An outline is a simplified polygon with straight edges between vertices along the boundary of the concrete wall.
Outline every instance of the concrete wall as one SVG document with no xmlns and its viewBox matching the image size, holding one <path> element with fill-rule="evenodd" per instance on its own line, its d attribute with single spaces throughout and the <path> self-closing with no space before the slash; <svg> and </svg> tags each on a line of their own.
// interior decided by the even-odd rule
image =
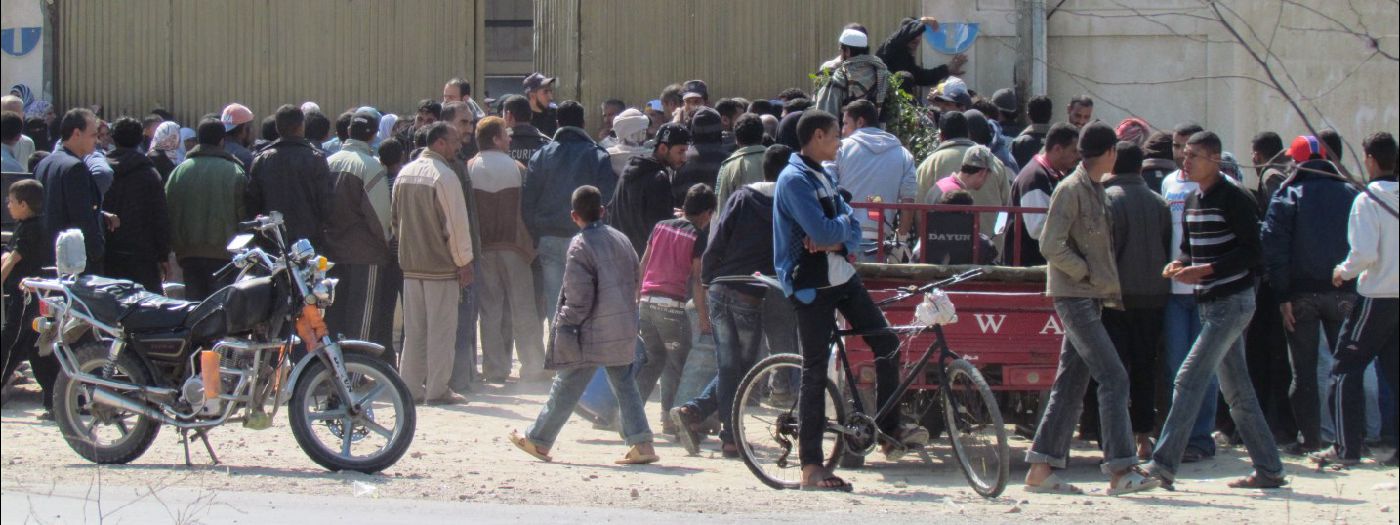
<svg viewBox="0 0 1400 525">
<path fill-rule="evenodd" d="M 1248 156 L 1250 139 L 1257 131 L 1272 130 L 1287 138 L 1306 132 L 1298 117 L 1271 88 L 1241 77 L 1265 78 L 1263 71 L 1217 21 L 1198 18 L 1214 16 L 1204 3 L 1191 0 L 1066 0 L 1050 18 L 1047 27 L 1048 94 L 1057 102 L 1057 119 L 1063 119 L 1064 102 L 1077 94 L 1089 94 L 1097 100 L 1095 117 L 1115 124 L 1128 115 L 1139 116 L 1158 128 L 1169 128 L 1182 121 L 1196 121 L 1221 134 L 1229 150 Z M 1253 46 L 1262 51 L 1271 39 L 1276 60 L 1293 74 L 1283 80 L 1295 97 L 1306 99 L 1303 106 L 1314 124 L 1335 127 L 1352 147 L 1359 148 L 1363 136 L 1377 130 L 1396 133 L 1400 92 L 1396 62 L 1374 54 L 1359 37 L 1336 31 L 1342 27 L 1324 18 L 1319 12 L 1358 31 L 1382 36 L 1379 47 L 1393 56 L 1398 52 L 1394 24 L 1400 9 L 1390 0 L 1354 0 L 1350 2 L 1299 2 L 1320 11 L 1274 2 L 1239 0 L 1222 4 L 1250 22 L 1258 36 Z M 1014 85 L 1018 14 L 1015 0 L 983 0 L 959 3 L 923 0 L 924 13 L 944 20 L 982 23 L 982 35 L 970 52 L 969 83 L 979 93 Z M 924 63 L 941 63 L 947 58 L 925 48 Z M 1250 39 L 1254 38 L 1242 24 L 1236 24 Z M 1356 169 L 1348 151 L 1346 163 Z M 1061 2 L 1047 1 L 1048 10 Z"/>
</svg>

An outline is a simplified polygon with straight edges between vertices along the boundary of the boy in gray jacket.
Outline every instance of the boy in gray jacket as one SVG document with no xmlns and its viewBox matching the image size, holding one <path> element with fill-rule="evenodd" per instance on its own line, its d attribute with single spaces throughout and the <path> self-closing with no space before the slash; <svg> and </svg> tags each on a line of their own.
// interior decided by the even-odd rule
<svg viewBox="0 0 1400 525">
<path fill-rule="evenodd" d="M 604 213 L 601 194 L 597 187 L 585 185 L 573 191 L 571 219 L 582 230 L 572 238 L 568 247 L 561 291 L 544 368 L 557 371 L 546 405 L 524 436 L 513 431 L 509 439 L 521 450 L 542 461 L 553 461 L 549 453 L 559 432 L 567 421 L 599 366 L 605 367 L 610 385 L 618 400 L 622 426 L 622 436 L 630 448 L 617 464 L 646 464 L 658 461 L 637 384 L 630 370 L 634 360 L 638 330 L 637 294 L 639 289 L 638 260 L 630 241 L 623 233 L 602 223 Z"/>
</svg>

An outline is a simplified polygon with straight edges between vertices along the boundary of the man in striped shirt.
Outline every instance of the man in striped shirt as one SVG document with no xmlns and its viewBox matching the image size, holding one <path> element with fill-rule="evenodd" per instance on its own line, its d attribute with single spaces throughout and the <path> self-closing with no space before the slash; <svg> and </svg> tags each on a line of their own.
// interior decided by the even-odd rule
<svg viewBox="0 0 1400 525">
<path fill-rule="evenodd" d="M 1244 190 L 1226 181 L 1220 171 L 1222 146 L 1218 136 L 1206 130 L 1193 134 L 1186 144 L 1182 171 L 1199 188 L 1187 197 L 1183 218 L 1185 232 L 1181 243 L 1182 255 L 1163 269 L 1163 276 L 1193 286 L 1203 328 L 1177 374 L 1171 407 L 1148 470 L 1161 479 L 1163 487 L 1171 488 L 1204 395 L 1214 391 L 1208 388 L 1211 377 L 1218 374 L 1220 387 L 1256 470 L 1251 476 L 1229 483 L 1232 488 L 1279 488 L 1287 483 L 1276 445 L 1261 410 L 1248 373 L 1242 336 L 1255 311 L 1255 268 L 1260 265 L 1261 251 L 1256 201 Z"/>
</svg>

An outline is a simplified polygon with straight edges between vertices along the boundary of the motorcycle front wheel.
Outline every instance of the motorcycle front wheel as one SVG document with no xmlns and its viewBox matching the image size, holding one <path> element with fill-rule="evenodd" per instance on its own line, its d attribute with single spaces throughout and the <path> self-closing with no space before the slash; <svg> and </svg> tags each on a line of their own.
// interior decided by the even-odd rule
<svg viewBox="0 0 1400 525">
<path fill-rule="evenodd" d="M 353 401 L 364 405 L 360 413 L 353 415 L 346 410 L 349 404 L 339 393 L 334 372 L 319 359 L 312 361 L 302 373 L 288 402 L 290 425 L 297 443 L 314 462 L 332 471 L 351 470 L 366 473 L 376 473 L 396 463 L 407 451 L 413 439 L 416 423 L 415 408 L 406 384 L 388 364 L 376 358 L 348 352 L 344 357 L 346 370 L 351 380 Z"/>
</svg>

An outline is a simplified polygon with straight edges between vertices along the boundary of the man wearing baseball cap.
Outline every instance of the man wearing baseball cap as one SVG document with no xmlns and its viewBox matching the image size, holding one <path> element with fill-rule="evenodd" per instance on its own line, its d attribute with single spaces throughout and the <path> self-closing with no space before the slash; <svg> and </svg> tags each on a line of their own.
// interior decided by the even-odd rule
<svg viewBox="0 0 1400 525">
<path fill-rule="evenodd" d="M 952 176 L 941 179 L 930 188 L 925 198 L 925 204 L 938 204 L 944 194 L 960 190 L 967 191 L 975 196 L 981 195 L 976 192 L 985 184 L 991 171 L 997 167 L 996 160 L 990 149 L 982 145 L 976 145 L 969 148 L 964 155 L 961 168 Z M 974 202 L 974 205 L 999 205 L 1002 203 L 994 203 Z"/>
<path fill-rule="evenodd" d="M 546 135 L 552 137 L 558 128 L 553 102 L 554 94 L 554 86 L 557 78 L 547 77 L 541 73 L 535 72 L 526 77 L 522 83 L 524 93 L 530 103 L 532 111 L 530 123 Z"/>
<path fill-rule="evenodd" d="M 224 127 L 226 134 L 224 145 L 224 150 L 235 157 L 242 165 L 245 170 L 250 169 L 253 159 L 253 152 L 247 147 L 252 143 L 254 135 L 251 124 L 254 120 L 254 115 L 247 107 L 238 103 L 231 103 L 224 108 L 221 114 L 220 120 Z"/>
<path fill-rule="evenodd" d="M 668 123 L 660 127 L 655 138 L 655 145 L 650 155 L 643 155 L 632 158 L 619 179 L 616 193 L 608 207 L 611 211 L 609 223 L 627 235 L 639 257 L 645 250 L 648 238 L 656 223 L 673 217 L 672 171 L 684 164 L 692 137 L 688 127 L 679 123 Z"/>
<path fill-rule="evenodd" d="M 935 88 L 929 95 L 932 102 L 942 112 L 954 111 L 965 111 L 973 104 L 967 85 L 960 77 L 950 77 Z"/>
</svg>

